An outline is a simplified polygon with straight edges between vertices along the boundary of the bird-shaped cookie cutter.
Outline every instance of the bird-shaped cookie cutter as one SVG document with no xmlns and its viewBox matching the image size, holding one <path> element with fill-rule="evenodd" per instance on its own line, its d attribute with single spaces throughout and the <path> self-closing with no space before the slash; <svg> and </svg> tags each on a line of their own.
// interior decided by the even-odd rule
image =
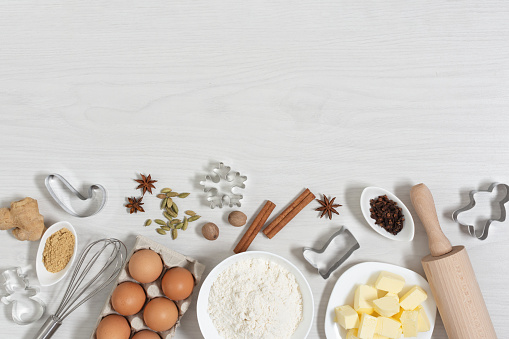
<svg viewBox="0 0 509 339">
<path fill-rule="evenodd" d="M 469 196 L 470 202 L 466 206 L 454 211 L 452 215 L 452 219 L 457 222 L 462 226 L 467 228 L 470 235 L 480 240 L 485 240 L 488 236 L 489 227 L 490 227 L 493 221 L 502 222 L 506 221 L 506 210 L 505 205 L 509 200 L 509 185 L 502 183 L 495 182 L 491 184 L 487 190 L 473 190 L 469 192 Z M 479 235 L 476 231 L 474 225 L 463 224 L 459 220 L 459 215 L 462 213 L 471 209 L 476 205 L 475 196 L 478 193 L 492 193 L 498 186 L 504 187 L 506 191 L 505 196 L 498 202 L 500 207 L 500 217 L 493 219 L 488 219 L 486 222 Z"/>
</svg>

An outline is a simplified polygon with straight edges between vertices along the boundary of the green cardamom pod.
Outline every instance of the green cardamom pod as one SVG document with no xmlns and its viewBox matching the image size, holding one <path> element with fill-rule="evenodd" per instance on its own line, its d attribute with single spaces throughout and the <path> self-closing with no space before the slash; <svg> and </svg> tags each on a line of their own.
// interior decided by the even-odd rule
<svg viewBox="0 0 509 339">
<path fill-rule="evenodd" d="M 184 217 L 182 230 L 186 231 L 184 230 L 186 230 L 188 226 L 188 222 L 187 217 Z"/>
<path fill-rule="evenodd" d="M 166 194 L 157 194 L 156 197 L 160 199 L 162 199 L 166 198 Z"/>
<path fill-rule="evenodd" d="M 166 202 L 166 206 L 170 208 L 172 206 L 173 202 L 172 198 L 165 198 L 168 200 Z"/>
<path fill-rule="evenodd" d="M 174 201 L 171 206 L 171 207 L 176 214 L 178 215 L 179 210 L 176 204 L 175 203 Z"/>
<path fill-rule="evenodd" d="M 179 195 L 179 193 L 175 192 L 170 192 L 165 194 L 167 195 L 165 196 L 170 197 L 175 197 Z"/>
<path fill-rule="evenodd" d="M 193 216 L 188 219 L 189 222 L 192 222 L 197 220 L 202 216 L 196 215 Z"/>
<path fill-rule="evenodd" d="M 155 222 L 156 223 L 160 225 L 166 225 L 166 222 L 160 219 L 156 219 L 154 220 Z"/>
<path fill-rule="evenodd" d="M 151 225 L 152 221 L 151 219 L 147 219 L 145 222 L 144 226 L 148 226 Z"/>
<path fill-rule="evenodd" d="M 167 212 L 165 211 L 164 210 L 163 214 L 168 220 L 172 220 L 173 217 Z"/>
<path fill-rule="evenodd" d="M 167 203 L 167 198 L 164 198 L 161 203 L 161 209 L 164 209 L 166 207 Z"/>
<path fill-rule="evenodd" d="M 161 230 L 162 229 L 166 231 L 170 231 L 172 229 L 168 226 L 161 226 Z"/>
<path fill-rule="evenodd" d="M 162 230 L 164 229 L 158 228 L 156 229 L 157 233 L 158 233 L 162 235 L 165 235 L 166 233 L 166 231 Z"/>
<path fill-rule="evenodd" d="M 180 223 L 176 225 L 175 226 L 176 229 L 181 229 L 182 228 L 184 224 L 182 223 Z"/>
<path fill-rule="evenodd" d="M 187 210 L 186 212 L 185 210 L 185 214 L 190 215 L 188 216 L 193 216 L 197 214 L 195 212 L 191 210 Z"/>
<path fill-rule="evenodd" d="M 171 208 L 167 208 L 166 210 L 168 214 L 174 218 L 178 217 L 177 216 L 177 212 L 176 214 Z"/>
<path fill-rule="evenodd" d="M 185 198 L 191 194 L 189 193 L 181 193 L 177 195 L 179 196 L 177 197 L 181 198 Z"/>
<path fill-rule="evenodd" d="M 172 191 L 172 189 L 170 188 L 163 188 L 162 190 L 161 188 L 161 193 L 168 193 Z"/>
<path fill-rule="evenodd" d="M 181 220 L 179 219 L 173 219 L 171 222 L 171 224 L 177 224 L 181 223 Z"/>
<path fill-rule="evenodd" d="M 175 240 L 177 238 L 178 234 L 178 230 L 176 229 L 172 229 L 172 238 Z"/>
</svg>

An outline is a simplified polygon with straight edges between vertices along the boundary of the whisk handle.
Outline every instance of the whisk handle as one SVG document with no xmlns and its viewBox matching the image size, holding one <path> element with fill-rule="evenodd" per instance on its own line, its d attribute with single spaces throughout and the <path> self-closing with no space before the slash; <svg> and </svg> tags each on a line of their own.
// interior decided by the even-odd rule
<svg viewBox="0 0 509 339">
<path fill-rule="evenodd" d="M 47 339 L 51 338 L 58 328 L 61 326 L 62 322 L 59 318 L 54 315 L 51 315 L 46 321 L 37 334 L 35 338 L 36 339 Z"/>
</svg>

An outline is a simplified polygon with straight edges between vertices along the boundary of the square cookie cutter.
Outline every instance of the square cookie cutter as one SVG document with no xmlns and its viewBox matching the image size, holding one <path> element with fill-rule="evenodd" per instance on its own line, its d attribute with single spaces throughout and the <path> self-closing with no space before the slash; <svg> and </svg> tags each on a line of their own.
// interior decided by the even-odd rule
<svg viewBox="0 0 509 339">
<path fill-rule="evenodd" d="M 469 197 L 470 201 L 466 206 L 454 211 L 452 215 L 452 219 L 457 222 L 462 226 L 467 228 L 470 235 L 480 240 L 485 240 L 488 236 L 489 227 L 490 227 L 493 221 L 502 222 L 506 221 L 506 210 L 505 205 L 509 200 L 509 185 L 502 183 L 496 182 L 491 184 L 487 190 L 473 190 L 469 192 Z M 485 224 L 481 231 L 481 235 L 478 235 L 475 229 L 475 226 L 473 225 L 464 224 L 459 221 L 459 215 L 462 213 L 472 209 L 476 205 L 475 196 L 478 193 L 492 193 L 494 189 L 499 187 L 503 187 L 506 192 L 505 196 L 498 202 L 500 207 L 500 217 L 493 219 L 488 219 Z"/>
<path fill-rule="evenodd" d="M 360 245 L 356 239 L 350 231 L 344 227 L 342 227 L 332 235 L 321 249 L 316 249 L 308 247 L 303 248 L 303 256 L 312 266 L 316 268 L 323 279 L 328 279 L 331 274 L 353 254 L 353 252 L 360 248 Z"/>
</svg>

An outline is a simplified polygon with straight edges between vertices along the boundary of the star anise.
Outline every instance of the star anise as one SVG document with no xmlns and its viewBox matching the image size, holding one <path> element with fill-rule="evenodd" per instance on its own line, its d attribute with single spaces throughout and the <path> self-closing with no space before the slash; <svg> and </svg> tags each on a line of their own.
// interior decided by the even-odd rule
<svg viewBox="0 0 509 339">
<path fill-rule="evenodd" d="M 145 212 L 142 206 L 140 205 L 143 205 L 142 201 L 143 197 L 138 198 L 132 197 L 133 198 L 128 198 L 129 203 L 124 206 L 130 209 L 130 214 L 135 213 L 139 212 L 137 211 L 144 212 Z"/>
<path fill-rule="evenodd" d="M 147 191 L 152 194 L 152 188 L 154 188 L 156 187 L 152 184 L 158 181 L 157 180 L 153 180 L 152 181 L 150 173 L 146 178 L 143 174 L 140 174 L 142 178 L 143 179 L 135 179 L 135 181 L 139 183 L 138 187 L 135 189 L 137 189 L 141 188 L 143 192 L 143 196 Z"/>
<path fill-rule="evenodd" d="M 335 208 L 338 207 L 343 206 L 339 204 L 334 204 L 335 197 L 330 200 L 324 195 L 322 193 L 323 199 L 323 200 L 316 199 L 321 205 L 320 207 L 315 209 L 316 211 L 320 211 L 322 212 L 320 216 L 321 219 L 326 213 L 330 220 L 332 219 L 332 213 L 339 215 Z"/>
</svg>

